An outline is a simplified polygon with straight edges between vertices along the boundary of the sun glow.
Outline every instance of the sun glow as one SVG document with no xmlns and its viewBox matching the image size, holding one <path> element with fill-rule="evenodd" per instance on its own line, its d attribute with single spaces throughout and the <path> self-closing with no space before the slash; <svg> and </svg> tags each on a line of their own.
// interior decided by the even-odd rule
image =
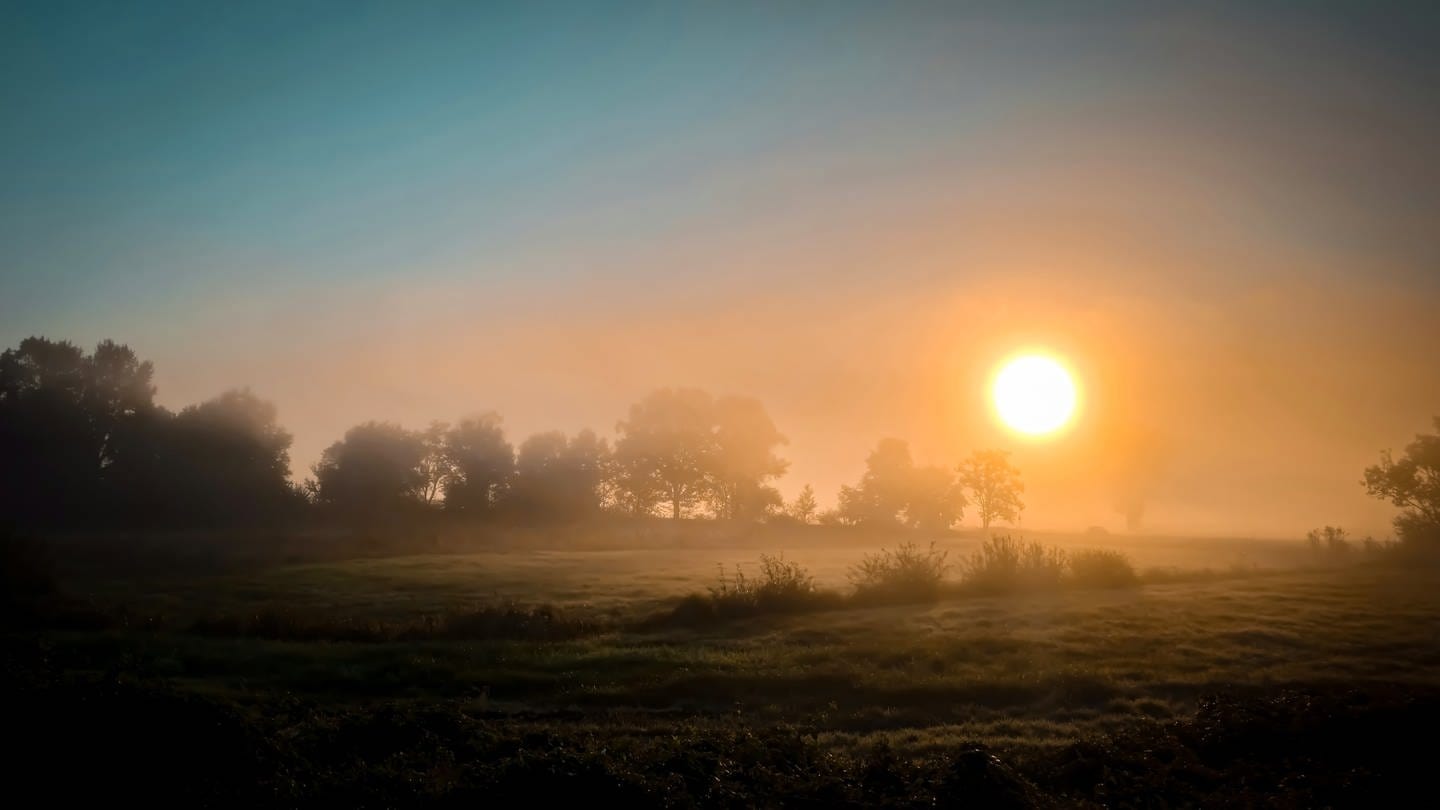
<svg viewBox="0 0 1440 810">
<path fill-rule="evenodd" d="M 1067 424 L 1073 416 L 1078 399 L 1076 386 L 1070 374 L 1062 364 L 1052 357 L 1039 354 L 1027 354 L 1010 359 L 996 375 L 992 388 L 992 399 L 999 417 L 1007 426 L 1021 433 L 1038 436 L 1055 432 Z"/>
</svg>

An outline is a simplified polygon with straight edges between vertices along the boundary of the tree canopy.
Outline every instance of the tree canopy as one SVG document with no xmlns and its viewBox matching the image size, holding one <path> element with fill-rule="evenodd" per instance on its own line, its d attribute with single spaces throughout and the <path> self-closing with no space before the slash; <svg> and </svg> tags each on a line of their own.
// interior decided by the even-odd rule
<svg viewBox="0 0 1440 810">
<path fill-rule="evenodd" d="M 1440 416 L 1434 419 L 1436 434 L 1420 434 L 1407 446 L 1403 455 L 1397 461 L 1389 450 L 1382 453 L 1380 463 L 1365 469 L 1363 484 L 1372 496 L 1386 500 L 1403 510 L 1395 519 L 1396 531 L 1405 542 L 1440 549 Z"/>
<path fill-rule="evenodd" d="M 1015 523 L 1024 507 L 1020 497 L 1024 489 L 1018 470 L 1010 464 L 1007 452 L 998 450 L 974 451 L 959 467 L 960 483 L 971 492 L 970 502 L 975 506 L 983 528 L 988 528 L 995 519 Z"/>
<path fill-rule="evenodd" d="M 892 437 L 881 440 L 867 458 L 865 472 L 857 486 L 842 486 L 839 496 L 838 514 L 842 521 L 854 525 L 890 526 L 903 525 L 930 530 L 948 529 L 962 517 L 965 500 L 950 471 L 941 467 L 916 467 L 907 442 Z"/>
</svg>

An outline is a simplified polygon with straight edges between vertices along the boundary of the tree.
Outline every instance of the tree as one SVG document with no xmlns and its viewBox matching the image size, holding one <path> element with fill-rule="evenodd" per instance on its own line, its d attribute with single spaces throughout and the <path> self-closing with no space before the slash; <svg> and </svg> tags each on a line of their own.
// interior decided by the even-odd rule
<svg viewBox="0 0 1440 810">
<path fill-rule="evenodd" d="M 906 524 L 912 527 L 933 531 L 948 530 L 961 519 L 966 500 L 962 490 L 951 471 L 943 467 L 930 466 L 916 469 L 912 472 L 905 514 Z"/>
<path fill-rule="evenodd" d="M 607 441 L 588 429 L 583 429 L 567 441 L 562 467 L 567 495 L 565 501 L 572 515 L 576 517 L 592 515 L 600 511 L 607 499 L 612 461 L 612 452 Z"/>
<path fill-rule="evenodd" d="M 209 524 L 245 522 L 276 516 L 297 508 L 297 494 L 288 482 L 291 435 L 277 423 L 275 406 L 244 389 L 228 391 L 208 401 L 187 407 L 167 423 L 158 453 L 158 470 L 164 474 L 163 491 L 171 506 L 167 511 L 185 520 Z"/>
<path fill-rule="evenodd" d="M 585 429 L 572 438 L 567 438 L 563 432 L 555 431 L 533 435 L 521 444 L 517 457 L 514 480 L 510 494 L 510 504 L 520 514 L 548 520 L 571 520 L 590 515 L 599 510 L 603 497 L 603 486 L 609 451 L 608 446 L 591 431 Z"/>
<path fill-rule="evenodd" d="M 815 523 L 817 516 L 818 506 L 812 485 L 806 484 L 793 502 L 789 510 L 790 516 L 800 523 L 806 524 Z"/>
<path fill-rule="evenodd" d="M 1408 545 L 1440 549 L 1440 416 L 1433 419 L 1437 434 L 1419 434 L 1406 448 L 1405 453 L 1397 462 L 1389 450 L 1382 453 L 1380 463 L 1365 469 L 1363 484 L 1370 495 L 1389 501 L 1403 510 L 1394 520 L 1398 536 Z"/>
<path fill-rule="evenodd" d="M 500 416 L 492 412 L 478 417 L 463 420 L 445 434 L 443 451 L 450 467 L 445 494 L 445 509 L 474 514 L 488 514 L 493 512 L 505 496 L 514 474 L 515 461 L 513 447 L 504 437 Z"/>
<path fill-rule="evenodd" d="M 89 356 L 70 342 L 33 337 L 0 354 L 0 510 L 13 517 L 42 522 L 71 522 L 94 516 L 115 504 L 114 491 L 129 484 L 127 452 L 141 453 L 134 461 L 143 463 L 148 423 L 156 417 L 152 364 L 140 361 L 129 347 L 105 340 Z"/>
<path fill-rule="evenodd" d="M 970 502 L 975 506 L 981 520 L 982 527 L 987 529 L 994 520 L 1016 521 L 1024 507 L 1019 495 L 1025 490 L 1017 469 L 1008 462 L 1008 452 L 996 450 L 976 451 L 958 468 L 961 485 L 971 492 Z"/>
<path fill-rule="evenodd" d="M 758 518 L 779 507 L 783 502 L 778 491 L 767 482 L 783 475 L 789 463 L 778 457 L 773 450 L 786 442 L 759 400 L 739 397 L 722 397 L 714 403 L 713 416 L 714 425 L 711 449 L 705 462 L 709 480 L 709 498 L 712 510 L 717 517 L 733 520 Z"/>
<path fill-rule="evenodd" d="M 838 501 L 838 511 L 843 522 L 853 525 L 897 525 L 900 521 L 899 516 L 909 503 L 914 467 L 908 444 L 903 440 L 889 438 L 881 440 L 867 458 L 865 471 L 857 487 L 842 486 Z"/>
<path fill-rule="evenodd" d="M 707 495 L 712 479 L 710 474 L 716 443 L 714 428 L 715 403 L 708 393 L 694 389 L 666 389 L 656 390 L 631 408 L 628 418 L 619 422 L 614 459 L 619 500 L 627 510 L 637 514 L 648 514 L 661 503 L 669 504 L 671 519 L 678 519 L 686 514 Z"/>
<path fill-rule="evenodd" d="M 420 435 L 425 450 L 420 467 L 422 482 L 420 492 L 420 500 L 427 505 L 433 505 L 441 496 L 457 472 L 455 466 L 446 449 L 445 441 L 450 426 L 446 423 L 438 420 L 432 422 Z"/>
<path fill-rule="evenodd" d="M 426 478 L 422 468 L 427 453 L 423 434 L 406 430 L 394 423 L 368 422 L 350 429 L 341 440 L 328 447 L 314 468 L 318 502 L 349 513 L 360 514 L 390 511 L 420 504 Z"/>
</svg>

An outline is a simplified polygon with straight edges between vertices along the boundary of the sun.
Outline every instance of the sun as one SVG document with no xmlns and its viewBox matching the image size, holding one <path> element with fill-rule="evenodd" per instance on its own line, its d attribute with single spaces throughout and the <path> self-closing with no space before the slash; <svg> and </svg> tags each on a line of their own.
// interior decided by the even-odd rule
<svg viewBox="0 0 1440 810">
<path fill-rule="evenodd" d="M 1038 436 L 1055 432 L 1066 425 L 1073 416 L 1078 398 L 1076 385 L 1071 375 L 1061 363 L 1052 357 L 1041 354 L 1025 354 L 1009 360 L 996 375 L 992 387 L 992 400 L 1001 420 L 1012 429 L 1025 434 Z"/>
</svg>

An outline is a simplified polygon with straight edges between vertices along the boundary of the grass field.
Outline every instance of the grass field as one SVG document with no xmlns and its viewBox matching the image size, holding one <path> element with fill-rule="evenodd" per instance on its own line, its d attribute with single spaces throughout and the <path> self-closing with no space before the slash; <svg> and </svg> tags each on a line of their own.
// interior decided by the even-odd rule
<svg viewBox="0 0 1440 810">
<path fill-rule="evenodd" d="M 135 630 L 73 637 L 75 654 L 104 658 L 117 644 L 149 671 L 201 689 L 236 694 L 272 690 L 324 699 L 446 697 L 473 701 L 489 710 L 742 712 L 758 718 L 804 722 L 844 740 L 876 732 L 910 745 L 965 738 L 1003 745 L 1055 744 L 1138 717 L 1171 717 L 1193 710 L 1198 696 L 1224 687 L 1373 679 L 1440 683 L 1440 595 L 1426 577 L 1386 568 L 1221 571 L 1213 577 L 1109 591 L 1073 591 L 948 599 L 937 603 L 754 618 L 703 629 L 645 630 L 621 623 L 580 639 L 560 641 L 408 641 L 388 643 L 301 642 L 201 637 L 183 632 Z M 398 620 L 510 599 L 557 604 L 571 614 L 619 620 L 639 618 L 716 581 L 717 564 L 754 560 L 750 549 L 498 552 L 371 559 L 283 566 L 233 576 L 95 584 L 92 599 L 169 619 L 171 628 L 200 617 L 279 609 L 302 615 Z M 820 582 L 840 586 L 861 549 L 812 547 L 786 555 L 812 569 Z M 1151 548 L 1150 563 L 1223 558 L 1230 544 L 1195 541 L 1183 553 Z"/>
<path fill-rule="evenodd" d="M 714 537 L 689 532 L 677 538 L 560 533 L 556 538 L 502 537 L 504 548 L 456 553 L 361 557 L 319 562 L 257 566 L 240 573 L 202 574 L 137 571 L 118 577 L 103 568 L 72 579 L 72 591 L 102 603 L 184 618 L 278 607 L 381 619 L 393 619 L 500 600 L 547 603 L 599 614 L 630 616 L 646 613 L 675 598 L 713 586 L 722 567 L 731 574 L 737 566 L 753 576 L 760 553 L 779 554 L 806 567 L 821 587 L 844 588 L 850 569 L 864 557 L 898 538 L 842 531 L 812 530 L 773 530 Z M 1105 548 L 1121 550 L 1140 569 L 1227 573 L 1296 568 L 1312 562 L 1307 548 L 1295 540 L 1165 538 L 1040 534 L 1036 538 L 1064 549 Z M 955 561 L 974 550 L 983 538 L 977 533 L 966 536 L 946 535 L 936 542 Z M 648 547 L 619 547 L 644 542 Z"/>
<path fill-rule="evenodd" d="M 716 581 L 717 565 L 751 564 L 758 553 L 753 543 L 687 549 L 486 551 L 280 564 L 209 576 L 87 576 L 69 584 L 72 593 L 134 617 L 126 627 L 53 633 L 47 649 L 48 665 L 80 677 L 125 676 L 271 714 L 278 699 L 340 714 L 379 707 L 486 719 L 513 734 L 556 734 L 602 748 L 704 729 L 788 729 L 819 751 L 861 757 L 881 746 L 902 758 L 934 756 L 978 744 L 1007 757 L 1032 757 L 1091 739 L 1191 717 L 1212 694 L 1265 695 L 1293 689 L 1440 688 L 1440 593 L 1430 572 L 1370 563 L 1319 569 L 1298 543 L 1222 540 L 1122 540 L 1082 536 L 1046 538 L 1067 547 L 1122 546 L 1141 568 L 1170 569 L 1131 588 L 1016 593 L 996 596 L 948 594 L 935 603 L 862 608 L 848 603 L 810 614 L 761 616 L 697 627 L 656 626 L 643 621 Z M 191 623 L 209 617 L 273 611 L 338 620 L 402 621 L 507 600 L 549 604 L 592 623 L 586 632 L 559 640 L 474 640 L 294 641 L 199 634 Z M 785 557 L 807 566 L 824 586 L 843 588 L 847 570 L 870 548 L 845 540 L 786 548 Z M 978 540 L 962 537 L 947 540 L 952 556 L 964 555 Z"/>
</svg>

